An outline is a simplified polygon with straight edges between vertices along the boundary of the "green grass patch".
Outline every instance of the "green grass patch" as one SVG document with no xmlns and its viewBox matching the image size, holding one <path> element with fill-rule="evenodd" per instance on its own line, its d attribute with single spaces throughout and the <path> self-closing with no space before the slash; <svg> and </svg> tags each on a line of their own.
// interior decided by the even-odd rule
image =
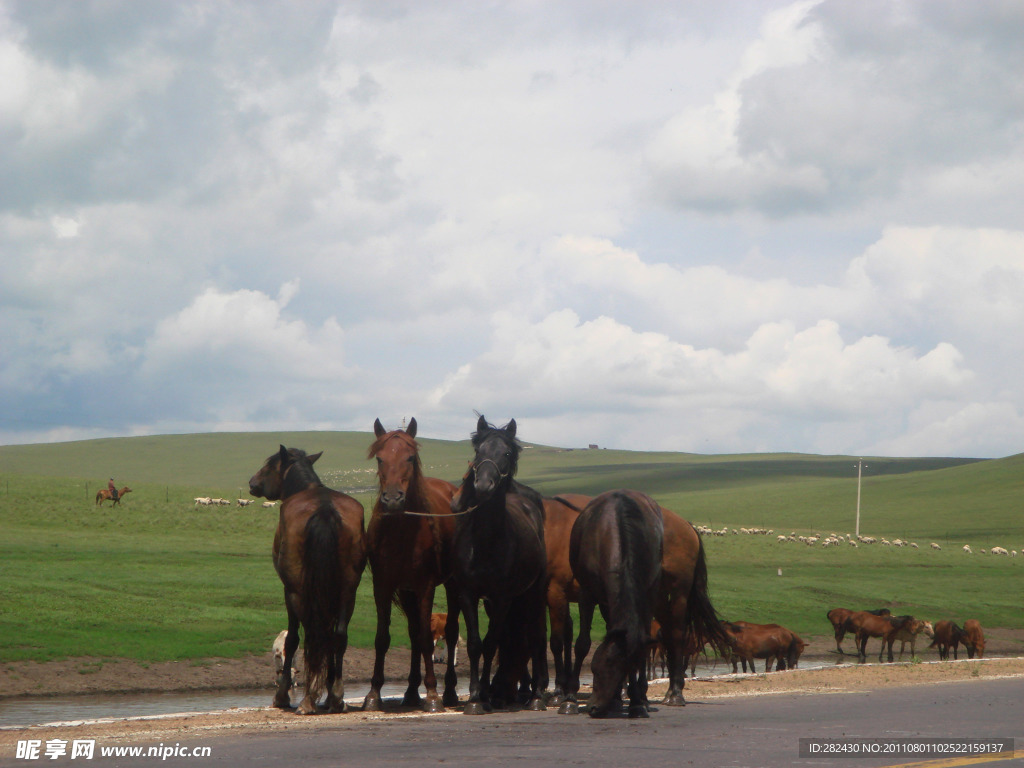
<svg viewBox="0 0 1024 768">
<path fill-rule="evenodd" d="M 325 453 L 316 467 L 327 484 L 354 494 L 369 512 L 375 476 L 365 456 L 369 433 L 302 433 L 184 435 L 0 448 L 0 662 L 93 656 L 79 672 L 90 675 L 105 658 L 125 657 L 145 662 L 233 657 L 264 652 L 285 623 L 282 589 L 269 558 L 278 509 L 234 506 L 234 499 L 247 497 L 247 481 L 279 443 Z M 869 458 L 862 489 L 861 533 L 918 540 L 921 550 L 869 547 L 813 548 L 759 536 L 705 537 L 713 602 L 725 618 L 781 623 L 806 636 L 828 634 L 826 611 L 837 604 L 860 608 L 884 607 L 930 618 L 979 618 L 984 625 L 1019 628 L 1024 560 L 962 554 L 959 547 L 1024 549 L 1024 518 L 1018 510 L 1024 484 L 1024 456 L 998 460 Z M 550 496 L 564 491 L 594 494 L 619 486 L 644 490 L 688 519 L 715 527 L 766 527 L 781 532 L 853 532 L 857 459 L 798 455 L 724 456 L 528 447 L 521 462 L 520 478 Z M 428 474 L 458 482 L 472 453 L 467 442 L 422 440 L 421 454 Z M 356 647 L 372 647 L 376 622 L 369 571 L 363 575 L 349 642 Z M 119 507 L 94 505 L 95 492 L 111 477 L 134 488 Z M 392 623 L 393 646 L 406 643 L 404 621 L 396 608 Z M 232 499 L 232 506 L 195 507 L 197 495 Z"/>
</svg>

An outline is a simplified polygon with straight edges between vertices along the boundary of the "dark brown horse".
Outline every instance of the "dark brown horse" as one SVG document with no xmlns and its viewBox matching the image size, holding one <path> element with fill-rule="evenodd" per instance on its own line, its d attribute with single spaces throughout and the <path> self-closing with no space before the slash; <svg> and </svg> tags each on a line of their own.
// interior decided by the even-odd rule
<svg viewBox="0 0 1024 768">
<path fill-rule="evenodd" d="M 893 646 L 898 634 L 902 631 L 913 626 L 914 618 L 908 615 L 896 617 L 890 615 L 880 616 L 870 612 L 860 611 L 851 614 L 846 623 L 848 630 L 854 632 L 860 660 L 866 661 L 866 646 L 869 639 L 874 638 L 881 638 L 879 657 L 880 662 L 884 652 L 888 647 L 888 662 L 894 662 Z"/>
<path fill-rule="evenodd" d="M 707 573 L 704 549 L 699 535 L 690 523 L 668 509 L 661 507 L 664 528 L 662 581 L 655 607 L 655 617 L 662 627 L 662 640 L 667 659 L 669 684 L 662 704 L 685 706 L 683 691 L 687 666 L 692 656 L 709 644 L 720 651 L 726 647 L 726 638 L 708 594 Z M 568 559 L 568 532 L 579 513 L 592 498 L 576 494 L 561 494 L 545 503 L 545 512 L 549 517 L 545 525 L 545 536 L 552 536 L 547 548 L 549 570 L 548 601 L 551 623 L 551 646 L 555 661 L 555 701 L 561 699 L 572 665 L 572 626 L 568 603 L 578 601 L 579 585 L 573 578 Z"/>
<path fill-rule="evenodd" d="M 952 647 L 954 659 L 958 660 L 958 646 L 963 643 L 968 650 L 971 659 L 975 649 L 970 643 L 970 639 L 964 628 L 949 620 L 944 620 L 935 623 L 933 641 L 929 647 L 937 647 L 942 661 L 948 659 L 949 651 Z"/>
<path fill-rule="evenodd" d="M 451 506 L 458 515 L 454 545 L 461 611 L 465 619 L 470 667 L 469 699 L 465 714 L 484 714 L 494 707 L 516 700 L 516 684 L 522 680 L 531 661 L 529 708 L 544 710 L 540 686 L 546 671 L 545 625 L 544 616 L 547 560 L 545 546 L 543 501 L 538 493 L 514 480 L 521 448 L 516 438 L 516 424 L 514 420 L 502 428 L 493 427 L 481 415 L 471 441 L 476 455 Z M 489 622 L 487 636 L 480 640 L 478 607 L 480 600 L 486 600 Z M 497 650 L 499 668 L 491 681 L 490 666 Z"/>
<path fill-rule="evenodd" d="M 735 674 L 741 662 L 743 671 L 755 672 L 754 659 L 765 659 L 765 673 L 770 671 L 774 660 L 776 672 L 797 667 L 799 658 L 806 646 L 805 642 L 790 630 L 777 624 L 757 624 L 743 621 L 721 622 L 729 640 L 729 657 Z"/>
<path fill-rule="evenodd" d="M 348 627 L 355 603 L 356 592 L 366 560 L 363 506 L 352 497 L 324 486 L 311 466 L 322 454 L 309 455 L 298 449 L 282 446 L 249 481 L 250 494 L 270 500 L 283 500 L 273 546 L 274 566 L 284 586 L 288 623 L 283 669 L 278 676 L 278 687 L 273 703 L 278 708 L 289 708 L 293 658 L 299 642 L 299 624 L 303 627 L 305 640 L 306 692 L 296 711 L 300 714 L 313 714 L 323 688 L 327 691 L 326 707 L 329 712 L 344 712 L 346 707 L 343 697 L 343 657 L 347 647 Z"/>
<path fill-rule="evenodd" d="M 402 705 L 421 706 L 425 711 L 434 712 L 458 703 L 454 654 L 449 654 L 445 679 L 444 699 L 438 696 L 433 661 L 433 637 L 431 631 L 431 616 L 435 590 L 438 585 L 445 584 L 449 608 L 445 635 L 449 648 L 454 648 L 458 638 L 458 602 L 451 577 L 454 569 L 452 549 L 456 518 L 451 514 L 450 503 L 457 488 L 449 482 L 423 476 L 416 440 L 417 423 L 413 417 L 406 430 L 386 431 L 379 419 L 374 422 L 375 439 L 368 452 L 369 458 L 377 458 L 379 491 L 367 530 L 367 543 L 377 615 L 374 668 L 370 690 L 364 701 L 364 710 L 381 710 L 380 690 L 384 682 L 384 662 L 389 646 L 392 603 L 397 604 L 406 616 L 411 649 L 410 673 Z M 420 700 L 421 658 L 423 663 L 426 700 Z"/>
<path fill-rule="evenodd" d="M 110 490 L 107 488 L 98 489 L 95 499 L 96 505 L 101 505 L 103 501 L 111 500 L 112 496 Z M 118 497 L 112 501 L 112 506 L 117 506 L 125 494 L 132 492 L 132 488 L 125 486 L 118 491 Z"/>
<path fill-rule="evenodd" d="M 572 528 L 569 556 L 571 567 L 580 585 L 580 638 L 589 638 L 595 605 L 599 607 L 607 627 L 606 636 L 595 652 L 592 665 L 594 679 L 590 707 L 591 717 L 606 717 L 612 710 L 613 704 L 627 683 L 630 718 L 647 717 L 647 654 L 654 604 L 660 584 L 663 543 L 662 509 L 648 495 L 634 491 L 620 490 L 607 492 L 593 499 L 580 514 Z M 572 712 L 574 699 L 579 687 L 579 676 L 585 654 L 577 653 L 566 699 L 560 712 Z"/>
<path fill-rule="evenodd" d="M 850 629 L 847 623 L 850 617 L 855 611 L 845 608 L 832 608 L 828 613 L 827 616 L 834 629 L 837 653 L 845 655 L 841 645 L 842 640 Z M 866 612 L 879 616 L 886 616 L 890 615 L 890 609 L 882 608 Z"/>
</svg>

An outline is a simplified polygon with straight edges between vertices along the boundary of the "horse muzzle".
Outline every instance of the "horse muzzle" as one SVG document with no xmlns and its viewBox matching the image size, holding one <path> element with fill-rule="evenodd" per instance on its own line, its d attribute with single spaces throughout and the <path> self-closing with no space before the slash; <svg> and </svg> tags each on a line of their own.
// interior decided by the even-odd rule
<svg viewBox="0 0 1024 768">
<path fill-rule="evenodd" d="M 380 503 L 382 508 L 389 513 L 400 513 L 405 512 L 406 494 L 400 491 L 390 492 L 385 491 L 380 494 Z"/>
</svg>

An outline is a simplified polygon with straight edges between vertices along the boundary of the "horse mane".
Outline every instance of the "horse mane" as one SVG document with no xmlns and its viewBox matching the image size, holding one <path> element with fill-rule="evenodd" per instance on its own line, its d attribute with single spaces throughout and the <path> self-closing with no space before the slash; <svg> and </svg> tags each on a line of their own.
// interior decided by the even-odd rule
<svg viewBox="0 0 1024 768">
<path fill-rule="evenodd" d="M 287 450 L 291 463 L 287 469 L 282 468 L 282 472 L 288 471 L 289 475 L 288 482 L 297 485 L 323 485 L 305 451 L 297 448 L 289 448 Z"/>
</svg>

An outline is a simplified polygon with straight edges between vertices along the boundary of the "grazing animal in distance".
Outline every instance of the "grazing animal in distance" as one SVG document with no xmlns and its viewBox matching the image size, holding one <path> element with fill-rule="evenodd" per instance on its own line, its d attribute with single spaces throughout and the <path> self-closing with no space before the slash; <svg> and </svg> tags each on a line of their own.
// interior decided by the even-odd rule
<svg viewBox="0 0 1024 768">
<path fill-rule="evenodd" d="M 447 621 L 447 613 L 431 613 L 431 632 L 433 640 L 433 660 L 435 664 L 439 663 L 443 664 L 447 662 L 448 652 L 447 642 L 445 638 L 445 634 Z M 462 639 L 458 635 L 454 645 L 453 654 L 453 664 L 457 665 L 458 650 Z"/>
<path fill-rule="evenodd" d="M 951 620 L 943 620 L 935 623 L 933 640 L 929 647 L 937 647 L 940 655 L 940 660 L 948 659 L 950 647 L 953 651 L 955 661 L 958 657 L 958 648 L 961 643 L 967 645 L 968 639 L 965 630 Z"/>
<path fill-rule="evenodd" d="M 979 658 L 983 658 L 986 643 L 980 623 L 974 619 L 970 619 L 965 621 L 963 629 L 966 636 L 964 643 L 967 648 L 969 658 L 973 659 L 976 652 Z"/>
<path fill-rule="evenodd" d="M 850 617 L 855 611 L 845 608 L 840 607 L 831 609 L 828 613 L 827 616 L 834 629 L 834 634 L 838 653 L 845 655 L 841 645 L 843 639 L 848 631 L 855 631 L 849 626 L 848 622 Z M 881 608 L 866 612 L 879 616 L 886 616 L 890 615 L 890 610 L 885 608 Z"/>
</svg>

